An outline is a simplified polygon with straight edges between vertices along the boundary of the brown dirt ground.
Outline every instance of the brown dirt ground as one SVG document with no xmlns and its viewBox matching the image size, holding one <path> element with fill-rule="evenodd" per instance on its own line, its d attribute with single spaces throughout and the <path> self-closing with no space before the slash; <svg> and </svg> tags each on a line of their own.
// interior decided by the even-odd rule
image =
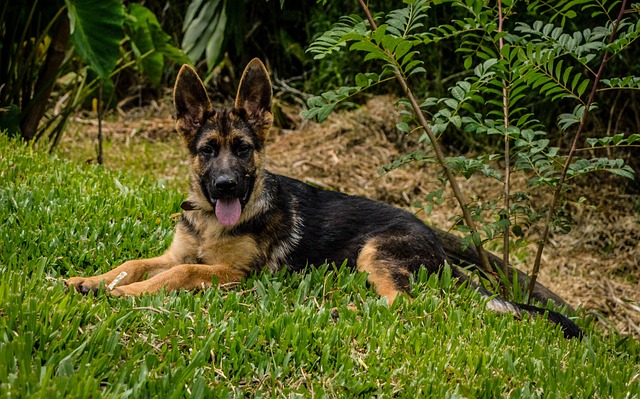
<svg viewBox="0 0 640 399">
<path fill-rule="evenodd" d="M 446 192 L 447 200 L 427 217 L 410 203 L 425 198 L 427 193 L 442 187 L 437 179 L 438 167 L 432 164 L 406 166 L 382 175 L 377 171 L 401 155 L 407 138 L 398 136 L 395 124 L 400 120 L 393 98 L 381 96 L 371 99 L 357 110 L 337 113 L 321 124 L 301 120 L 295 111 L 280 108 L 299 126 L 295 129 L 273 129 L 268 148 L 268 169 L 320 186 L 393 204 L 414 211 L 428 223 L 445 230 L 451 228 L 459 209 L 451 194 Z M 569 234 L 553 233 L 544 253 L 540 281 L 574 307 L 582 307 L 605 328 L 614 327 L 622 334 L 640 337 L 640 215 L 634 208 L 637 197 L 625 193 L 616 179 L 591 181 L 576 188 L 573 193 L 576 199 L 584 195 L 587 203 L 570 207 L 575 224 Z M 105 155 L 107 159 L 117 152 L 136 154 L 135 144 L 142 141 L 160 145 L 157 156 L 179 159 L 178 166 L 165 165 L 158 174 L 169 181 L 186 172 L 185 154 L 173 129 L 170 106 L 164 103 L 160 105 L 123 112 L 114 121 L 105 123 L 105 133 L 112 146 Z M 77 117 L 70 128 L 83 133 L 70 134 L 60 145 L 62 154 L 68 155 L 74 152 L 67 150 L 82 140 L 95 141 L 96 124 Z M 467 180 L 462 177 L 459 181 L 467 197 L 474 193 L 479 199 L 494 198 L 501 186 L 487 179 L 475 178 Z M 533 243 L 542 229 L 534 224 L 524 234 L 529 243 L 512 257 L 513 266 L 527 272 L 534 258 L 536 247 Z M 526 177 L 517 175 L 513 177 L 513 190 L 526 189 Z M 549 203 L 550 194 L 535 193 L 535 203 Z M 492 248 L 500 251 L 500 244 L 495 244 Z"/>
</svg>

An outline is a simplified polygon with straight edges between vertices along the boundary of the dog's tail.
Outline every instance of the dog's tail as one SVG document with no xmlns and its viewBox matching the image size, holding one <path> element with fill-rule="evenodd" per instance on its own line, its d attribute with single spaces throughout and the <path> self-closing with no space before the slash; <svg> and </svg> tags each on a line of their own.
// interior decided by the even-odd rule
<svg viewBox="0 0 640 399">
<path fill-rule="evenodd" d="M 567 317 L 557 312 L 529 305 L 516 303 L 495 295 L 472 281 L 464 278 L 479 294 L 488 299 L 486 308 L 500 313 L 508 313 L 513 314 L 516 318 L 520 318 L 525 313 L 535 316 L 541 316 L 546 318 L 547 320 L 560 326 L 564 334 L 565 338 L 569 339 L 574 338 L 583 339 L 584 334 L 580 328 L 571 320 Z"/>
<path fill-rule="evenodd" d="M 429 227 L 440 241 L 447 257 L 453 264 L 468 267 L 472 270 L 482 270 L 474 265 L 481 265 L 481 260 L 473 246 L 465 246 L 461 238 L 442 230 L 433 227 Z M 545 303 L 551 300 L 556 308 L 566 307 L 571 313 L 574 310 L 560 297 L 537 281 L 533 291 L 531 297 L 541 303 Z M 508 267 L 506 271 L 508 281 L 514 281 L 514 272 L 516 275 L 517 281 L 523 292 L 529 289 L 529 277 L 523 272 L 513 267 Z M 503 260 L 490 252 L 486 252 L 490 263 L 496 270 L 504 271 Z"/>
<path fill-rule="evenodd" d="M 581 338 L 585 335 L 576 324 L 564 315 L 556 312 L 528 305 L 515 303 L 496 296 L 467 278 L 465 274 L 459 270 L 453 274 L 459 278 L 460 282 L 466 281 L 484 297 L 488 298 L 487 308 L 502 313 L 510 313 L 520 318 L 525 312 L 531 315 L 546 317 L 549 321 L 560 325 L 566 338 Z M 472 268 L 481 263 L 476 250 L 471 246 L 463 245 L 462 239 L 445 231 L 430 227 L 441 243 L 447 257 L 454 265 L 468 266 Z M 551 300 L 557 308 L 564 307 L 573 311 L 565 301 L 537 281 L 531 294 L 532 298 L 543 303 Z M 515 272 L 522 290 L 528 290 L 528 276 L 516 268 L 507 268 L 507 278 L 511 281 Z M 489 252 L 487 252 L 491 264 L 502 270 L 503 263 L 501 259 Z"/>
</svg>

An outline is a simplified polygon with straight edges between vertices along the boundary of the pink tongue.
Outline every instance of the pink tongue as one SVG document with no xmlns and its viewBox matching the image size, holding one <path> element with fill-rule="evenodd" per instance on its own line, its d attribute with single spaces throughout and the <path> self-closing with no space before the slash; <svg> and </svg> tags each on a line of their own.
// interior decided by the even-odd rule
<svg viewBox="0 0 640 399">
<path fill-rule="evenodd" d="M 216 216 L 220 222 L 226 227 L 230 227 L 236 225 L 240 217 L 241 211 L 241 205 L 239 199 L 235 198 L 231 199 L 218 199 L 215 208 L 215 212 Z"/>
</svg>

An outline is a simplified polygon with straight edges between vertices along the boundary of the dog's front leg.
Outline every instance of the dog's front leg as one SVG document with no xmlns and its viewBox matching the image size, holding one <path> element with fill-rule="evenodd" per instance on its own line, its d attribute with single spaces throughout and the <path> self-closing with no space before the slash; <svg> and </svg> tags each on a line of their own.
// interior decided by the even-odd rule
<svg viewBox="0 0 640 399">
<path fill-rule="evenodd" d="M 146 278 L 150 278 L 168 270 L 177 264 L 164 254 L 163 256 L 153 258 L 128 261 L 102 275 L 87 277 L 73 277 L 65 280 L 66 287 L 73 287 L 80 293 L 86 294 L 99 288 L 101 284 L 108 286 L 118 279 L 116 286 L 128 285 L 142 280 Z"/>
<path fill-rule="evenodd" d="M 225 284 L 233 282 L 239 282 L 246 276 L 248 272 L 242 269 L 223 265 L 181 264 L 145 280 L 126 285 L 121 285 L 109 292 L 116 296 L 130 295 L 137 296 L 144 293 L 154 293 L 166 288 L 167 292 L 181 289 L 192 290 L 204 289 L 213 285 L 213 276 L 215 276 L 219 284 Z"/>
</svg>

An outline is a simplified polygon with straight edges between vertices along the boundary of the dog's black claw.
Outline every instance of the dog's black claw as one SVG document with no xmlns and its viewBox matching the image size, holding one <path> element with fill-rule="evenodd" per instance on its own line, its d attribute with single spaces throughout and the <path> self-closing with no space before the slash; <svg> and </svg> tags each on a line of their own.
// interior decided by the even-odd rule
<svg viewBox="0 0 640 399">
<path fill-rule="evenodd" d="M 80 284 L 76 286 L 76 290 L 80 293 L 84 295 L 87 295 L 92 292 L 95 293 L 97 292 L 97 289 L 90 288 L 83 285 L 84 284 Z"/>
<path fill-rule="evenodd" d="M 83 283 L 75 284 L 71 284 L 66 280 L 65 279 L 64 283 L 66 290 L 73 289 L 77 292 L 83 295 L 87 295 L 91 292 L 97 293 L 97 289 L 88 287 L 82 284 Z"/>
</svg>

